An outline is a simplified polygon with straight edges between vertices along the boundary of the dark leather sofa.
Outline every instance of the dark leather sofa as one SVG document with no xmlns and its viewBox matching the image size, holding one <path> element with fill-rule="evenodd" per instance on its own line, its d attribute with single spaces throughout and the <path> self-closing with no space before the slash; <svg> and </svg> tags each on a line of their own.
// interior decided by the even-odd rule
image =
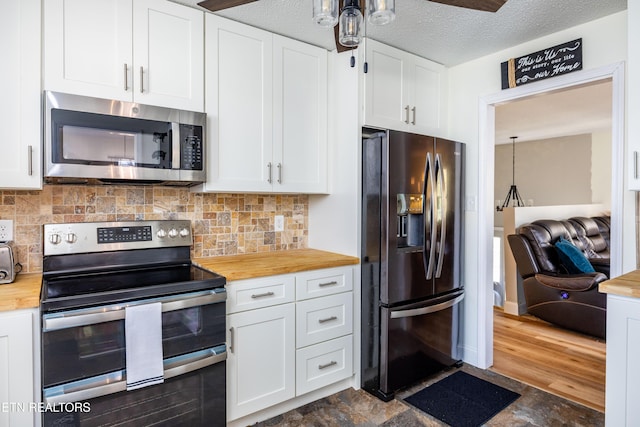
<svg viewBox="0 0 640 427">
<path fill-rule="evenodd" d="M 609 278 L 609 254 L 610 216 L 591 217 L 576 217 L 565 220 L 539 220 L 519 227 L 514 234 L 508 236 L 508 241 L 516 262 L 518 271 L 523 280 L 523 286 L 528 312 L 534 316 L 562 327 L 605 339 L 606 331 L 606 295 L 598 292 L 598 284 Z M 564 238 L 581 250 L 596 271 L 592 273 L 571 274 L 562 263 L 554 245 L 560 238 Z"/>
</svg>

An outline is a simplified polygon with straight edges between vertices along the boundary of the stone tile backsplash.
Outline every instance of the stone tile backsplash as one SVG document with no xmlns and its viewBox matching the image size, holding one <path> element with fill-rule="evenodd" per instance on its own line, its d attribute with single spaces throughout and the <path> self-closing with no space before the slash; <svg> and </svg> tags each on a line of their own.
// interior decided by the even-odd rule
<svg viewBox="0 0 640 427">
<path fill-rule="evenodd" d="M 10 219 L 14 221 L 14 238 L 17 248 L 17 257 L 25 272 L 40 272 L 42 268 L 42 224 L 49 223 L 104 221 L 122 221 L 168 219 L 191 219 L 194 236 L 193 257 L 203 257 L 307 248 L 308 231 L 308 195 L 225 194 L 209 193 L 195 193 L 183 188 L 148 186 L 91 186 L 45 185 L 42 191 L 22 191 L 0 190 L 0 219 Z M 283 215 L 285 220 L 284 231 L 274 232 L 274 215 Z"/>
</svg>

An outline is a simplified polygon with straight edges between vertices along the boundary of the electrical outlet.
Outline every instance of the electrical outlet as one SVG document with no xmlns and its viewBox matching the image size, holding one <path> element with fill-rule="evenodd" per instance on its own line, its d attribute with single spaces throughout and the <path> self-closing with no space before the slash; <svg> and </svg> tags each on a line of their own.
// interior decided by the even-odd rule
<svg viewBox="0 0 640 427">
<path fill-rule="evenodd" d="M 0 242 L 4 242 L 8 241 L 13 240 L 13 220 L 0 220 Z"/>
<path fill-rule="evenodd" d="M 284 216 L 282 215 L 276 215 L 274 221 L 274 231 L 283 231 L 284 229 Z"/>
</svg>

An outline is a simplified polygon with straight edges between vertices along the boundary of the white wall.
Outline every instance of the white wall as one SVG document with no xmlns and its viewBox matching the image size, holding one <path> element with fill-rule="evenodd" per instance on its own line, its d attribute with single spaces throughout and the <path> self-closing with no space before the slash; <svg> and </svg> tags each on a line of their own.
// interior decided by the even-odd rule
<svg viewBox="0 0 640 427">
<path fill-rule="evenodd" d="M 611 208 L 611 169 L 610 167 L 612 159 L 611 144 L 611 132 L 598 132 L 591 135 L 591 188 L 592 196 L 591 203 L 601 203 L 608 212 Z"/>
<path fill-rule="evenodd" d="M 466 294 L 464 309 L 464 326 L 463 337 L 464 361 L 484 368 L 491 363 L 492 357 L 479 352 L 480 341 L 484 347 L 487 337 L 487 325 L 478 321 L 484 316 L 479 314 L 479 310 L 491 310 L 484 306 L 486 297 L 480 293 L 491 287 L 491 283 L 485 283 L 479 279 L 478 273 L 483 267 L 478 265 L 478 251 L 491 252 L 491 242 L 479 241 L 479 236 L 493 236 L 493 213 L 495 197 L 493 193 L 493 183 L 485 183 L 483 168 L 493 166 L 493 153 L 481 153 L 479 149 L 479 123 L 481 98 L 501 92 L 500 63 L 512 58 L 517 57 L 578 38 L 583 38 L 583 49 L 584 69 L 596 68 L 626 60 L 627 50 L 627 12 L 622 12 L 507 49 L 449 69 L 449 138 L 467 143 L 466 182 L 466 197 L 475 199 L 477 208 L 484 210 L 481 217 L 476 209 L 467 211 L 465 217 L 465 266 L 464 271 Z M 632 229 L 624 232 L 625 238 L 623 260 L 625 267 L 629 268 L 631 258 L 635 266 L 635 242 L 634 211 L 632 203 L 627 204 L 625 199 L 625 212 L 623 222 L 626 228 L 630 223 Z M 484 200 L 478 200 L 480 185 L 487 186 L 483 190 Z M 486 223 L 479 223 L 483 217 L 490 218 Z"/>
</svg>

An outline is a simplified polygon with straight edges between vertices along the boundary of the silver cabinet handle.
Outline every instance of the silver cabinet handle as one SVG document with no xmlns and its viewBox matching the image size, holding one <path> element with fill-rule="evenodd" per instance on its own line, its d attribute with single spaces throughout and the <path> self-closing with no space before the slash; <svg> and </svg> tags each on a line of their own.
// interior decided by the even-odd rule
<svg viewBox="0 0 640 427">
<path fill-rule="evenodd" d="M 31 176 L 33 175 L 33 149 L 32 145 L 28 145 L 28 175 Z"/>
<path fill-rule="evenodd" d="M 282 164 L 280 163 L 277 164 L 278 172 L 278 179 L 277 181 L 280 185 L 282 182 Z"/>
<path fill-rule="evenodd" d="M 258 294 L 253 294 L 252 293 L 251 298 L 254 299 L 271 296 L 275 295 L 275 293 L 271 291 L 267 292 Z"/>
<path fill-rule="evenodd" d="M 404 122 L 407 124 L 409 124 L 409 110 L 410 108 L 408 104 L 405 108 L 405 118 Z"/>
<path fill-rule="evenodd" d="M 267 165 L 268 171 L 268 178 L 267 180 L 270 185 L 272 182 L 272 164 L 270 161 Z"/>
<path fill-rule="evenodd" d="M 318 369 L 322 370 L 323 369 L 336 365 L 337 365 L 337 362 L 335 361 L 331 361 L 331 362 L 324 364 L 322 364 L 318 365 Z"/>
<path fill-rule="evenodd" d="M 126 63 L 124 63 L 124 88 L 125 92 L 128 91 L 128 68 Z"/>
<path fill-rule="evenodd" d="M 317 286 L 322 287 L 330 286 L 337 285 L 338 285 L 338 282 L 336 281 L 332 281 L 330 282 L 321 283 Z"/>
<path fill-rule="evenodd" d="M 414 125 L 416 124 L 416 107 L 414 106 L 411 110 L 413 114 L 413 118 L 411 124 Z"/>
<path fill-rule="evenodd" d="M 638 177 L 638 151 L 634 151 L 634 178 L 637 179 Z"/>
<path fill-rule="evenodd" d="M 234 353 L 234 327 L 232 327 L 229 329 L 230 333 L 230 340 L 229 351 L 232 353 Z"/>
<path fill-rule="evenodd" d="M 321 324 L 324 323 L 331 321 L 333 321 L 339 319 L 335 316 L 332 316 L 327 318 L 321 319 L 319 319 L 318 322 L 319 323 Z"/>
<path fill-rule="evenodd" d="M 144 75 L 144 71 L 142 66 L 140 66 L 140 93 L 144 93 L 144 85 L 143 81 Z"/>
</svg>

